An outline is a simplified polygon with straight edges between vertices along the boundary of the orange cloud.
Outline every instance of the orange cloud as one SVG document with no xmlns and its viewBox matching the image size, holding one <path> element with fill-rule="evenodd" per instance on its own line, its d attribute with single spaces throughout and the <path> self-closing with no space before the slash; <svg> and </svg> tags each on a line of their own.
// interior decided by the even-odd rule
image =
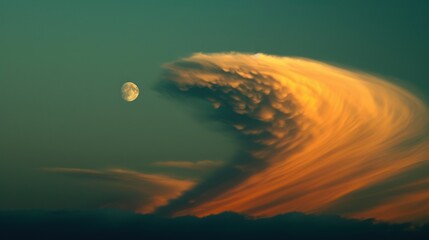
<svg viewBox="0 0 429 240">
<path fill-rule="evenodd" d="M 189 180 L 185 180 L 175 179 L 168 176 L 157 174 L 149 174 L 121 169 L 96 170 L 75 168 L 46 168 L 43 170 L 51 172 L 72 175 L 78 177 L 90 179 L 97 181 L 101 181 L 108 184 L 111 189 L 119 188 L 123 191 L 131 192 L 133 193 L 129 199 L 122 199 L 112 202 L 103 203 L 101 207 L 116 207 L 135 210 L 142 213 L 151 213 L 157 208 L 166 204 L 172 199 L 179 197 L 185 191 L 191 188 L 195 183 Z"/>
<path fill-rule="evenodd" d="M 420 166 L 427 165 L 429 158 L 428 111 L 424 103 L 407 91 L 384 80 L 364 73 L 354 72 L 312 60 L 297 58 L 278 57 L 261 54 L 255 55 L 234 53 L 222 54 L 199 54 L 165 65 L 167 84 L 171 84 L 181 91 L 196 96 L 207 98 L 213 105 L 221 120 L 231 125 L 231 129 L 243 139 L 244 152 L 248 157 L 224 167 L 224 171 L 217 175 L 218 184 L 212 179 L 207 183 L 201 183 L 197 189 L 169 207 L 169 211 L 176 215 L 191 214 L 201 216 L 228 211 L 233 211 L 258 216 L 270 216 L 292 211 L 300 211 L 308 213 L 321 213 L 329 211 L 353 217 L 370 217 L 393 221 L 427 219 L 429 202 L 429 184 L 420 184 L 418 188 L 409 187 L 419 183 L 414 178 L 404 177 L 399 184 L 405 188 L 393 197 L 387 193 L 394 191 L 396 185 L 383 185 L 385 195 L 380 194 L 368 205 L 356 212 L 333 210 L 337 202 L 343 200 L 359 206 L 358 197 L 353 194 L 389 181 L 399 175 L 406 176 Z M 427 183 L 429 174 L 425 173 L 419 181 Z M 227 175 L 221 175 L 236 168 L 242 171 Z"/>
</svg>

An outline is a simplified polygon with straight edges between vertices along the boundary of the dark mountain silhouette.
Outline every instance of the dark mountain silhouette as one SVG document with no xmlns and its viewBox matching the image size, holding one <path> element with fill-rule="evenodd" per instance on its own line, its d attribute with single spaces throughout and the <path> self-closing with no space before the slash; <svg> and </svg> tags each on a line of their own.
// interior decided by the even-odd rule
<svg viewBox="0 0 429 240">
<path fill-rule="evenodd" d="M 364 239 L 429 239 L 429 225 L 397 224 L 378 222 L 371 219 L 365 220 L 347 219 L 331 215 L 307 215 L 300 213 L 290 213 L 269 218 L 251 218 L 246 216 L 228 212 L 201 218 L 191 216 L 168 218 L 155 215 L 145 215 L 117 210 L 104 209 L 91 211 L 44 211 L 40 210 L 6 211 L 0 211 L 0 239 L 4 240 L 13 239 L 345 239 L 349 240 Z"/>
</svg>

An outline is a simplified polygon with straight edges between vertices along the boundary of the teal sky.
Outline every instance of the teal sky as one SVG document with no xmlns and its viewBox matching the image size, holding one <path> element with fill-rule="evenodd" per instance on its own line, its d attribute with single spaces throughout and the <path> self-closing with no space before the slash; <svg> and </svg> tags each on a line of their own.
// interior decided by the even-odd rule
<svg viewBox="0 0 429 240">
<path fill-rule="evenodd" d="M 100 169 L 121 168 L 150 173 L 168 173 L 180 177 L 203 178 L 205 173 L 186 171 L 175 171 L 150 165 L 159 161 L 198 161 L 203 160 L 230 161 L 238 146 L 234 139 L 220 131 L 222 126 L 218 123 L 202 121 L 188 105 L 154 90 L 162 71 L 161 65 L 196 52 L 260 52 L 277 55 L 311 58 L 383 76 L 411 90 L 429 103 L 429 80 L 429 29 L 428 4 L 423 1 L 353 1 L 99 1 L 42 1 L 0 0 L 0 196 L 0 209 L 21 208 L 90 208 L 101 198 L 109 196 L 109 189 L 82 188 L 82 183 L 70 177 L 44 172 L 41 168 L 60 167 Z M 135 102 L 127 103 L 121 99 L 120 87 L 126 81 L 133 81 L 140 86 L 140 96 Z"/>
</svg>

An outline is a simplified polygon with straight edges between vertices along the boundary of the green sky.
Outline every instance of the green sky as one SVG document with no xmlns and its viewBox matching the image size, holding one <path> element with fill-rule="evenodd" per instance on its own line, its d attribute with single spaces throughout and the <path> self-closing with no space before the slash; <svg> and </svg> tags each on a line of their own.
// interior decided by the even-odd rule
<svg viewBox="0 0 429 240">
<path fill-rule="evenodd" d="M 229 161 L 235 153 L 238 142 L 218 129 L 222 127 L 219 123 L 201 121 L 187 104 L 158 92 L 154 88 L 162 72 L 161 65 L 196 52 L 222 52 L 226 51 L 259 52 L 278 55 L 306 57 L 372 73 L 385 77 L 411 90 L 429 102 L 429 55 L 428 4 L 423 1 L 369 1 L 364 4 L 360 1 L 110 1 L 42 1 L 0 0 L 0 196 L 0 209 L 21 208 L 82 208 L 91 207 L 108 195 L 109 189 L 94 190 L 73 178 L 45 172 L 41 168 L 60 167 L 100 169 L 121 168 L 150 173 L 161 172 L 183 177 L 199 178 L 205 175 L 188 171 L 173 171 L 150 164 L 159 161 L 195 161 L 206 160 Z M 135 102 L 127 103 L 121 99 L 120 87 L 126 81 L 132 81 L 140 86 L 140 96 Z"/>
</svg>

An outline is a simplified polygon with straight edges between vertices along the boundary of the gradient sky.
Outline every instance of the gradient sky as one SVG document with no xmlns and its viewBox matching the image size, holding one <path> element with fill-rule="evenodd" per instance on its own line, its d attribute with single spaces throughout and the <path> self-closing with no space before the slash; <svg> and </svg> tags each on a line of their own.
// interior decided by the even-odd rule
<svg viewBox="0 0 429 240">
<path fill-rule="evenodd" d="M 206 174 L 200 171 L 167 169 L 150 163 L 165 161 L 195 161 L 207 160 L 227 162 L 232 158 L 237 147 L 237 141 L 219 130 L 220 124 L 199 120 L 190 106 L 156 91 L 154 87 L 159 80 L 162 64 L 187 56 L 195 52 L 260 52 L 277 55 L 306 57 L 379 75 L 411 90 L 429 103 L 429 79 L 429 44 L 428 16 L 429 4 L 423 1 L 344 1 L 196 1 L 67 1 L 38 1 L 0 0 L 0 196 L 0 209 L 25 208 L 95 208 L 101 200 L 116 197 L 107 186 L 88 186 L 72 177 L 43 171 L 44 168 L 82 168 L 97 169 L 120 168 L 141 172 L 171 174 L 178 177 L 203 178 Z M 133 81 L 140 86 L 140 96 L 135 102 L 127 103 L 121 99 L 120 87 L 126 81 Z"/>
</svg>

